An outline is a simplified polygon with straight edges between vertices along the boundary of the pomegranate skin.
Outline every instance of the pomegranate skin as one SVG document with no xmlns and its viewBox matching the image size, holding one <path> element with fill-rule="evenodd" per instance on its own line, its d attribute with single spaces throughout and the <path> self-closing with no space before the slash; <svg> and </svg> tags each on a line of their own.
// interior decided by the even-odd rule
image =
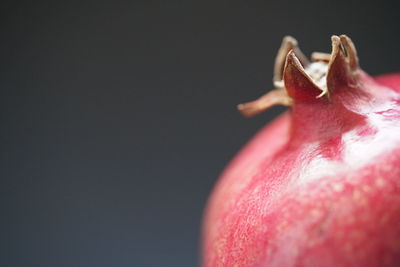
<svg viewBox="0 0 400 267">
<path fill-rule="evenodd" d="M 400 73 L 393 73 L 389 74 L 384 74 L 379 76 L 375 78 L 376 82 L 377 82 L 385 86 L 387 86 L 397 91 L 398 92 L 400 92 Z"/>
<path fill-rule="evenodd" d="M 203 267 L 224 266 L 255 266 L 288 267 L 319 266 L 323 267 L 358 266 L 370 267 L 385 266 L 400 266 L 400 94 L 400 74 L 383 75 L 375 79 L 358 69 L 356 75 L 351 69 L 352 60 L 333 51 L 330 59 L 327 80 L 329 97 L 322 97 L 312 88 L 318 86 L 305 76 L 296 61 L 290 61 L 291 54 L 287 54 L 283 77 L 286 90 L 293 103 L 290 109 L 260 131 L 236 156 L 221 175 L 210 197 L 205 211 L 202 240 L 203 250 Z"/>
</svg>

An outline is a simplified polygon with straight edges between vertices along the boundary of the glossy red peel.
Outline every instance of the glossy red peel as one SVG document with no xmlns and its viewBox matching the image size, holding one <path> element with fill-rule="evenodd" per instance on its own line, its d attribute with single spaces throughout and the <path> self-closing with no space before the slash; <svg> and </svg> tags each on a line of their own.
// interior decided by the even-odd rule
<svg viewBox="0 0 400 267">
<path fill-rule="evenodd" d="M 262 129 L 242 150 L 227 167 L 216 185 L 207 205 L 203 227 L 203 265 L 207 267 L 220 266 L 275 266 L 280 267 L 329 266 L 399 266 L 400 262 L 400 74 L 386 75 L 373 79 L 359 68 L 357 55 L 354 45 L 346 35 L 332 37 L 332 52 L 328 61 L 327 54 L 314 54 L 311 64 L 298 59 L 299 50 L 296 42 L 289 38 L 292 49 L 281 48 L 279 52 L 286 51 L 285 61 L 278 56 L 275 69 L 283 73 L 274 73 L 274 83 L 279 93 L 269 93 L 258 100 L 240 105 L 241 109 L 248 116 L 258 114 L 274 104 L 284 104 L 290 106 L 290 110 Z"/>
</svg>

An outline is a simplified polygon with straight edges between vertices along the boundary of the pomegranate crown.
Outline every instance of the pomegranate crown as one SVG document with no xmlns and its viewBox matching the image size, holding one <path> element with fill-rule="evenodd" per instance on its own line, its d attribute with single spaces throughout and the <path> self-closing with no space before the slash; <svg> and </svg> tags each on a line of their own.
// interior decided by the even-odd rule
<svg viewBox="0 0 400 267">
<path fill-rule="evenodd" d="M 297 40 L 290 36 L 284 37 L 282 43 L 275 60 L 273 82 L 275 89 L 262 96 L 258 99 L 254 101 L 238 105 L 239 111 L 245 116 L 249 117 L 258 114 L 275 105 L 281 105 L 290 106 L 296 103 L 303 102 L 313 103 L 322 99 L 329 100 L 330 96 L 334 91 L 343 86 L 352 87 L 357 87 L 358 82 L 359 66 L 356 48 L 351 40 L 348 36 L 344 35 L 338 36 L 334 35 L 331 37 L 332 43 L 332 53 L 313 52 L 311 56 L 311 61 L 302 53 L 298 46 Z"/>
</svg>

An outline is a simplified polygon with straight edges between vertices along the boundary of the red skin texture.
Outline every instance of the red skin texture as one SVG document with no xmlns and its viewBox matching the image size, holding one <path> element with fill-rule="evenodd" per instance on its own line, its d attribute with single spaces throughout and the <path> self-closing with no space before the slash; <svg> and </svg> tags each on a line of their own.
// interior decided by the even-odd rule
<svg viewBox="0 0 400 267">
<path fill-rule="evenodd" d="M 381 84 L 389 87 L 397 91 L 398 92 L 400 92 L 400 73 L 393 73 L 391 74 L 387 74 L 381 75 L 375 78 L 376 81 Z"/>
<path fill-rule="evenodd" d="M 357 88 L 339 85 L 329 101 L 303 102 L 296 103 L 293 108 L 262 129 L 240 152 L 227 167 L 216 185 L 207 205 L 203 227 L 203 263 L 204 267 L 225 266 L 251 266 L 286 267 L 321 266 L 325 267 L 358 266 L 368 267 L 385 266 L 400 266 L 400 94 L 400 74 L 384 75 L 373 79 L 361 71 L 360 77 L 361 83 Z"/>
</svg>

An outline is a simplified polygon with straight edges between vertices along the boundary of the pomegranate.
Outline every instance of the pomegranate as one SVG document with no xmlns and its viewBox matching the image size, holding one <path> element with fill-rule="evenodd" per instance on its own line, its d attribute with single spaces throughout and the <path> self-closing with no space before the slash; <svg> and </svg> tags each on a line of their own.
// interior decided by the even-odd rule
<svg viewBox="0 0 400 267">
<path fill-rule="evenodd" d="M 225 170 L 215 187 L 206 207 L 203 228 L 203 265 L 207 267 L 220 266 L 266 266 L 271 267 L 310 266 L 325 267 L 355 266 L 359 267 L 386 266 L 400 266 L 400 74 L 385 75 L 374 79 L 360 69 L 354 44 L 346 35 L 332 36 L 332 53 L 313 53 L 310 62 L 302 53 L 293 37 L 285 37 L 276 58 L 273 81 L 275 89 L 255 101 L 239 105 L 239 109 L 245 116 L 253 116 L 276 104 L 290 106 L 289 110 L 265 127 L 246 145 Z"/>
</svg>

